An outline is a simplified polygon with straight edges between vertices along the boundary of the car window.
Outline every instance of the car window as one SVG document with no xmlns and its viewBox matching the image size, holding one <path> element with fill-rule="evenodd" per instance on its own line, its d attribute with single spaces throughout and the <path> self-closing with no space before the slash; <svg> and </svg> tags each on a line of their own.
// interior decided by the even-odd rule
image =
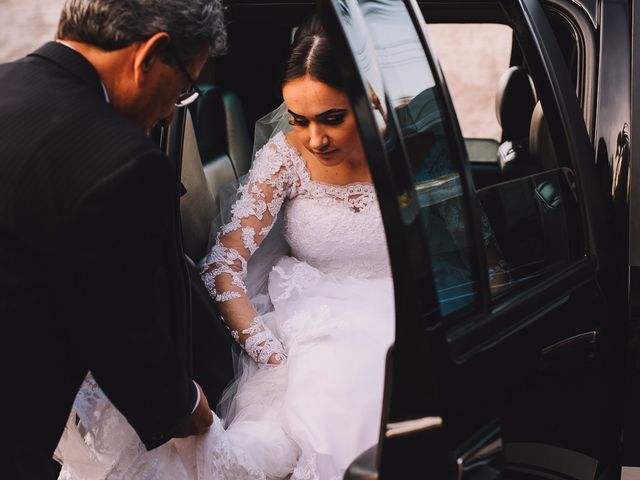
<svg viewBox="0 0 640 480">
<path fill-rule="evenodd" d="M 524 59 L 520 59 L 521 65 L 509 66 L 513 45 L 511 27 L 495 24 L 438 24 L 427 27 L 444 73 L 464 136 L 474 136 L 483 128 L 486 136 L 493 129 L 493 139 L 499 139 L 497 156 L 498 170 L 496 182 L 475 192 L 481 204 L 482 239 L 486 255 L 488 279 L 492 298 L 498 298 L 522 285 L 543 280 L 547 274 L 561 270 L 574 260 L 584 255 L 580 217 L 572 169 L 556 155 L 559 139 L 552 135 L 534 83 L 529 74 Z M 477 45 L 483 45 L 484 55 L 467 56 L 457 49 L 473 52 Z M 476 130 L 473 123 L 481 117 L 483 125 Z M 476 160 L 472 152 L 468 147 L 469 159 Z M 485 43 L 489 41 L 495 46 L 489 49 Z M 469 138 L 464 139 L 469 148 Z"/>
<path fill-rule="evenodd" d="M 500 143 L 498 147 L 497 160 L 499 164 L 498 181 L 476 192 L 481 206 L 482 239 L 484 243 L 491 296 L 497 298 L 521 285 L 540 280 L 548 273 L 557 271 L 584 254 L 581 239 L 580 217 L 571 169 L 555 156 L 558 149 L 552 136 L 534 84 L 525 66 L 507 66 L 512 45 L 512 29 L 502 25 L 441 24 L 429 26 L 429 32 L 443 69 L 464 134 L 469 134 L 469 119 L 480 118 L 498 120 Z M 459 44 L 453 40 L 458 39 L 472 50 L 468 36 L 482 45 L 489 37 L 495 45 L 493 53 L 486 54 L 479 63 L 463 57 L 461 62 L 453 55 Z M 488 75 L 490 59 L 497 51 L 501 57 Z M 476 159 L 468 147 L 470 161 Z M 477 99 L 476 103 L 468 99 Z"/>
<path fill-rule="evenodd" d="M 493 139 L 496 143 L 501 141 L 502 129 L 495 115 L 495 99 L 500 77 L 509 68 L 512 44 L 512 29 L 506 25 L 496 24 L 449 24 L 429 24 L 429 35 L 447 82 L 447 86 L 453 102 L 463 136 L 467 139 Z"/>
<path fill-rule="evenodd" d="M 395 118 L 411 166 L 427 243 L 431 256 L 433 275 L 442 314 L 446 316 L 473 306 L 475 301 L 476 283 L 473 278 L 470 265 L 470 237 L 465 225 L 468 221 L 468 210 L 464 200 L 459 169 L 455 166 L 444 126 L 444 109 L 441 94 L 413 23 L 403 2 L 361 1 L 349 3 L 352 7 L 344 27 L 360 70 L 372 93 L 374 107 L 382 118 Z"/>
<path fill-rule="evenodd" d="M 572 171 L 556 157 L 558 139 L 552 136 L 533 84 L 525 67 L 510 67 L 502 61 L 509 87 L 519 91 L 526 87 L 531 90 L 528 106 L 511 98 L 505 114 L 511 122 L 500 130 L 500 147 L 505 149 L 497 182 L 478 191 L 464 192 L 462 170 L 447 122 L 442 92 L 423 49 L 421 41 L 403 2 L 361 1 L 348 4 L 357 6 L 363 18 L 360 22 L 352 10 L 345 29 L 363 76 L 369 84 L 375 98 L 383 99 L 387 109 L 378 107 L 382 117 L 395 118 L 412 171 L 442 316 L 446 319 L 458 317 L 460 312 L 474 309 L 479 283 L 472 277 L 475 249 L 467 202 L 477 200 L 480 230 L 478 238 L 486 258 L 486 276 L 491 298 L 496 299 L 560 270 L 584 254 L 579 212 Z M 486 101 L 467 108 L 475 115 L 495 115 L 495 103 Z M 504 27 L 499 34 L 511 41 L 511 29 Z M 467 64 L 467 76 L 476 75 L 472 65 Z M 516 129 L 511 121 L 521 123 Z M 475 90 L 474 84 L 466 87 Z"/>
<path fill-rule="evenodd" d="M 574 188 L 573 172 L 566 168 L 558 168 L 481 189 L 477 193 L 493 236 L 493 245 L 486 243 L 491 291 L 494 298 L 505 294 L 520 285 L 543 280 L 546 274 L 559 271 L 584 254 L 581 237 L 580 214 Z"/>
</svg>

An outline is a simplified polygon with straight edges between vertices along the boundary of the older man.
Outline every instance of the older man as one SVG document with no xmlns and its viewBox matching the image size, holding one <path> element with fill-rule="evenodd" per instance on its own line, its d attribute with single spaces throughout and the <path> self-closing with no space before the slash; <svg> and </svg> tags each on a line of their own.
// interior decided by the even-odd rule
<svg viewBox="0 0 640 480">
<path fill-rule="evenodd" d="M 205 432 L 213 419 L 205 396 L 188 375 L 185 346 L 189 339 L 184 327 L 188 290 L 179 237 L 177 169 L 144 133 L 161 120 L 170 120 L 176 105 L 194 99 L 193 85 L 209 54 L 224 45 L 224 30 L 219 0 L 67 0 L 60 19 L 57 42 L 48 43 L 22 60 L 0 66 L 0 341 L 1 398 L 0 403 L 0 468 L 2 478 L 47 478 L 53 475 L 51 458 L 70 411 L 76 393 L 88 370 L 150 449 L 173 437 Z"/>
</svg>

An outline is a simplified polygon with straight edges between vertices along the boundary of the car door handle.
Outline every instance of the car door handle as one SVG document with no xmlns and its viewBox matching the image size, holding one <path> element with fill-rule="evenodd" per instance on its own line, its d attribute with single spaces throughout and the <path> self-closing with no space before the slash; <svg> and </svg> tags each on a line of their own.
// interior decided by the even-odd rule
<svg viewBox="0 0 640 480">
<path fill-rule="evenodd" d="M 398 422 L 388 423 L 387 425 L 385 434 L 386 438 L 392 438 L 429 430 L 434 428 L 438 428 L 442 426 L 442 417 L 430 417 L 425 417 Z"/>
</svg>

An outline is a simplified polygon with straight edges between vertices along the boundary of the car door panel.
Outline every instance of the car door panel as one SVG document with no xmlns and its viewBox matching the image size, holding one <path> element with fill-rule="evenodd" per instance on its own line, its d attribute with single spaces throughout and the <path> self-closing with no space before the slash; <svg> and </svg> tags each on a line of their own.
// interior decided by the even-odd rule
<svg viewBox="0 0 640 480">
<path fill-rule="evenodd" d="M 511 20 L 540 88 L 545 110 L 554 129 L 554 141 L 570 175 L 563 170 L 546 172 L 520 182 L 528 182 L 527 201 L 505 203 L 501 206 L 517 208 L 523 219 L 503 234 L 512 240 L 517 229 L 523 237 L 529 231 L 528 218 L 537 218 L 539 242 L 552 245 L 551 252 L 560 258 L 542 258 L 543 265 L 522 281 L 511 283 L 503 294 L 492 286 L 486 269 L 492 253 L 486 247 L 486 222 L 499 226 L 508 217 L 493 214 L 489 205 L 511 186 L 503 184 L 477 193 L 472 183 L 470 166 L 444 81 L 415 1 L 402 2 L 406 11 L 402 15 L 387 2 L 327 2 L 351 50 L 352 59 L 360 69 L 360 90 L 371 86 L 371 71 L 380 68 L 375 79 L 380 83 L 377 98 L 383 98 L 389 124 L 375 123 L 375 102 L 359 123 L 375 125 L 382 137 L 395 137 L 395 156 L 386 151 L 379 159 L 397 190 L 382 217 L 397 217 L 389 248 L 391 257 L 403 258 L 394 270 L 394 278 L 405 275 L 404 294 L 396 293 L 397 301 L 404 301 L 401 315 L 397 312 L 397 340 L 388 361 L 388 380 L 380 441 L 374 459 L 383 478 L 398 478 L 398 472 L 423 471 L 428 478 L 477 478 L 494 473 L 502 461 L 509 478 L 546 478 L 540 472 L 586 478 L 607 463 L 605 439 L 609 439 L 606 422 L 607 385 L 598 343 L 607 311 L 597 280 L 599 262 L 608 255 L 606 236 L 593 231 L 596 225 L 604 225 L 599 196 L 594 193 L 593 155 L 580 109 L 563 60 L 550 34 L 549 25 L 537 0 L 501 3 Z M 398 97 L 384 62 L 390 62 L 393 46 L 384 44 L 384 20 L 413 30 L 423 50 L 423 60 L 416 60 L 418 49 L 412 49 L 413 61 L 428 64 L 431 77 L 406 106 L 393 101 Z M 432 239 L 435 217 L 455 203 L 464 220 L 467 245 L 457 251 L 467 262 L 467 290 L 438 279 L 438 265 L 448 252 Z M 437 105 L 448 157 L 454 170 L 435 179 L 425 177 L 412 154 L 426 143 L 414 141 L 419 120 L 405 121 L 408 113 L 424 114 L 429 105 Z M 426 418 L 443 420 L 437 426 L 395 438 L 387 435 L 389 426 L 405 421 L 417 422 Z M 399 380 L 411 376 L 421 394 L 419 402 L 404 399 L 413 389 L 407 384 L 400 388 Z M 557 459 L 584 459 L 582 470 L 561 470 Z M 470 300 L 451 309 L 442 307 L 452 298 L 442 294 L 445 289 Z M 411 282 L 424 275 L 432 277 L 420 283 L 421 292 Z M 426 302 L 411 301 L 410 293 L 427 296 Z M 371 49 L 365 63 L 358 45 Z M 438 310 L 434 313 L 433 300 L 438 299 Z M 424 99 L 430 89 L 434 100 Z M 487 468 L 470 468 L 479 462 Z M 381 137 L 377 149 L 386 146 Z M 521 246 L 518 254 L 530 254 Z M 407 177 L 413 182 L 405 188 Z M 393 250 L 401 245 L 405 252 Z"/>
</svg>

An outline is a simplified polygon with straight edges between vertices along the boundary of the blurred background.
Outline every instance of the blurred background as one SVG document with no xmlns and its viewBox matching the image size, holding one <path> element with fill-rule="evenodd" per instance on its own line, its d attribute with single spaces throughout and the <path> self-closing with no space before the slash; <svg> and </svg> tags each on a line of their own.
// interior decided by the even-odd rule
<svg viewBox="0 0 640 480">
<path fill-rule="evenodd" d="M 47 41 L 52 40 L 55 33 L 58 17 L 64 0 L 0 0 L 0 63 L 12 60 L 23 56 Z"/>
<path fill-rule="evenodd" d="M 500 129 L 495 116 L 495 92 L 500 75 L 508 68 L 511 43 L 511 29 L 501 25 L 459 25 L 434 25 L 429 27 L 429 33 L 442 66 L 455 106 L 464 137 L 471 138 L 492 138 L 500 142 Z M 0 63 L 20 58 L 44 43 L 54 38 L 58 17 L 64 0 L 0 0 Z"/>
</svg>

